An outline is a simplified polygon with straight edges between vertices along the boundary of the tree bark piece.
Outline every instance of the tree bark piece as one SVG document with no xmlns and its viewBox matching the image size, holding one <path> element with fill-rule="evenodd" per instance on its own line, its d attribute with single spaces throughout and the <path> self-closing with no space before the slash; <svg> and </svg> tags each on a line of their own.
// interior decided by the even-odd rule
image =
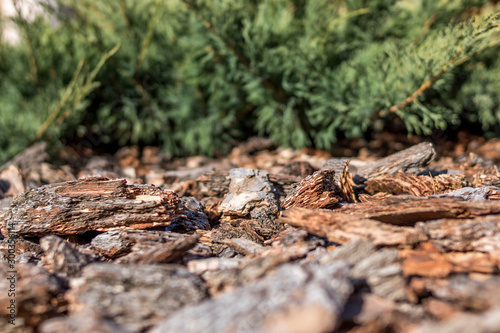
<svg viewBox="0 0 500 333">
<path fill-rule="evenodd" d="M 414 227 L 427 235 L 434 245 L 438 247 L 441 251 L 458 251 L 462 252 L 475 251 L 490 253 L 491 251 L 500 251 L 500 215 L 493 215 L 478 217 L 471 219 L 444 219 L 422 223 L 417 223 Z"/>
<path fill-rule="evenodd" d="M 85 267 L 82 272 L 82 277 L 70 281 L 71 288 L 68 292 L 66 297 L 70 304 L 70 313 L 86 310 L 94 310 L 105 318 L 109 318 L 125 329 L 133 331 L 142 331 L 157 323 L 181 307 L 190 303 L 196 303 L 206 297 L 206 291 L 200 278 L 179 265 L 120 265 L 109 263 L 94 263 Z"/>
<path fill-rule="evenodd" d="M 181 238 L 173 242 L 165 244 L 166 243 L 137 243 L 132 248 L 132 252 L 114 261 L 121 264 L 125 263 L 129 264 L 132 263 L 151 264 L 172 262 L 182 257 L 187 251 L 192 249 L 197 243 L 201 235 L 196 235 L 196 234 Z"/>
<path fill-rule="evenodd" d="M 367 179 L 381 175 L 385 173 L 395 174 L 399 171 L 408 172 L 413 172 L 428 165 L 433 159 L 435 155 L 435 151 L 432 143 L 425 142 L 413 146 L 409 148 L 388 156 L 379 160 L 372 162 L 365 166 L 361 167 L 357 170 L 357 174 Z"/>
<path fill-rule="evenodd" d="M 349 160 L 346 159 L 332 165 L 333 169 L 318 171 L 304 179 L 292 192 L 285 200 L 282 205 L 282 209 L 288 209 L 293 207 L 314 208 L 323 208 L 332 206 L 339 202 L 355 202 L 355 199 L 352 187 L 352 179 L 348 171 L 347 172 Z"/>
<path fill-rule="evenodd" d="M 126 180 L 109 180 L 101 178 L 88 179 L 49 185 L 30 191 L 16 197 L 8 213 L 4 216 L 2 226 L 2 233 L 7 236 L 9 227 L 19 235 L 40 235 L 54 234 L 58 235 L 73 234 L 90 230 L 103 231 L 117 229 L 140 229 L 158 226 L 167 226 L 176 218 L 180 217 L 184 209 L 177 195 L 173 192 L 146 185 L 126 185 Z"/>
<path fill-rule="evenodd" d="M 273 273 L 258 281 L 197 305 L 187 307 L 178 311 L 149 332 L 156 333 L 183 332 L 187 333 L 202 332 L 211 333 L 260 332 L 267 333 L 290 332 L 300 333 L 304 332 L 313 333 L 334 331 L 340 323 L 339 319 L 343 307 L 351 292 L 352 288 L 348 279 L 346 265 L 340 262 L 336 262 L 326 265 L 285 265 L 279 268 Z"/>
<path fill-rule="evenodd" d="M 418 196 L 426 196 L 446 193 L 467 186 L 467 182 L 464 174 L 454 175 L 440 175 L 433 177 L 425 175 L 406 174 L 400 171 L 395 174 L 396 175 L 386 174 L 371 178 L 366 183 L 365 193 L 366 192 L 372 195 L 382 192 L 398 195 L 401 194 L 408 194 Z"/>
<path fill-rule="evenodd" d="M 362 238 L 370 240 L 377 245 L 393 246 L 396 245 L 411 245 L 426 239 L 425 234 L 412 228 L 386 224 L 378 221 L 364 218 L 360 216 L 338 213 L 334 211 L 322 210 L 312 210 L 301 208 L 294 208 L 283 212 L 279 222 L 286 223 L 296 227 L 302 228 L 311 233 L 324 237 L 333 242 L 343 244 L 348 242 L 357 238 Z"/>
<path fill-rule="evenodd" d="M 334 211 L 336 212 L 354 215 L 396 225 L 403 225 L 412 226 L 419 221 L 426 221 L 435 220 L 443 218 L 456 218 L 460 219 L 476 217 L 491 214 L 500 214 L 500 201 L 496 200 L 492 201 L 478 201 L 474 202 L 464 201 L 460 198 L 452 197 L 437 198 L 431 197 L 418 197 L 402 195 L 400 196 L 393 196 L 383 200 L 375 201 L 345 206 Z"/>
<path fill-rule="evenodd" d="M 42 267 L 31 264 L 16 263 L 15 268 L 16 272 L 14 280 L 7 280 L 12 277 L 12 273 L 9 273 L 10 269 L 5 261 L 0 262 L 0 287 L 4 292 L 0 293 L 0 316 L 7 318 L 9 313 L 8 307 L 12 298 L 8 296 L 8 291 L 12 282 L 15 286 L 15 304 L 17 312 L 15 324 L 19 324 L 22 319 L 28 325 L 35 326 L 44 320 L 51 317 L 62 314 L 65 309 L 65 303 L 62 296 L 64 291 L 57 278 L 49 273 Z"/>
<path fill-rule="evenodd" d="M 272 230 L 276 230 L 278 226 L 274 221 L 279 211 L 279 204 L 275 194 L 276 191 L 269 179 L 269 173 L 257 170 L 239 168 L 230 170 L 231 184 L 230 182 L 229 191 L 218 208 L 220 212 L 229 217 L 251 217 L 260 222 L 261 226 Z"/>
<path fill-rule="evenodd" d="M 81 269 L 91 261 L 90 257 L 79 252 L 74 246 L 55 235 L 49 235 L 51 236 L 46 236 L 40 239 L 40 245 L 45 253 L 45 255 L 42 261 L 44 266 L 48 272 L 52 273 L 64 278 L 79 276 Z"/>
<path fill-rule="evenodd" d="M 442 253 L 430 242 L 421 244 L 419 248 L 415 249 L 405 249 L 399 252 L 399 256 L 403 261 L 403 272 L 405 276 L 413 276 L 411 275 L 439 278 L 444 278 L 453 273 L 468 273 L 475 272 L 480 273 L 493 274 L 496 270 L 496 266 L 491 260 L 488 254 L 477 252 L 470 252 L 464 253 L 460 252 L 446 253 Z"/>
</svg>

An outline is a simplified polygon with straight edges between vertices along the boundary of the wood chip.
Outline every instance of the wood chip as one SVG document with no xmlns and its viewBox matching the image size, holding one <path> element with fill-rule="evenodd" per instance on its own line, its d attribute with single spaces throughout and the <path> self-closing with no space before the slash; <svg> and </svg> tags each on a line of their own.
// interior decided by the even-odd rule
<svg viewBox="0 0 500 333">
<path fill-rule="evenodd" d="M 323 208 L 332 206 L 339 202 L 355 202 L 352 186 L 352 178 L 347 170 L 349 160 L 345 160 L 340 164 L 336 164 L 334 169 L 317 171 L 312 175 L 307 177 L 299 184 L 296 187 L 289 196 L 287 196 L 282 206 L 283 209 L 288 209 L 292 207 L 317 208 Z"/>
<path fill-rule="evenodd" d="M 45 255 L 42 262 L 47 271 L 51 273 L 64 278 L 79 276 L 81 269 L 91 261 L 90 257 L 79 252 L 75 247 L 58 236 L 50 235 L 51 236 L 46 236 L 40 239 L 40 245 L 45 253 Z"/>
<path fill-rule="evenodd" d="M 12 228 L 19 235 L 41 235 L 54 234 L 58 235 L 73 234 L 90 230 L 137 229 L 169 225 L 175 218 L 180 217 L 184 209 L 177 195 L 173 192 L 146 185 L 126 185 L 126 180 L 110 180 L 99 178 L 91 178 L 63 183 L 48 185 L 25 193 L 16 197 L 8 213 L 4 216 L 1 230 L 4 235 L 8 235 L 8 227 Z"/>
<path fill-rule="evenodd" d="M 383 200 L 369 202 L 358 204 L 348 205 L 336 210 L 339 213 L 349 214 L 372 219 L 391 224 L 413 226 L 416 222 L 434 220 L 444 218 L 461 218 L 459 219 L 495 214 L 500 214 L 500 201 L 484 201 L 470 202 L 454 197 L 432 198 L 434 197 L 418 197 L 402 195 L 400 196 L 393 196 Z"/>
<path fill-rule="evenodd" d="M 379 160 L 372 162 L 365 166 L 361 167 L 357 170 L 357 174 L 367 179 L 381 175 L 385 173 L 395 174 L 399 171 L 408 172 L 414 172 L 426 166 L 434 159 L 435 151 L 432 143 L 424 142 L 413 146 L 409 148 L 388 156 Z"/>
<path fill-rule="evenodd" d="M 193 306 L 189 306 L 178 311 L 150 331 L 150 333 L 184 332 L 189 333 L 199 332 L 214 333 L 223 332 L 227 333 L 240 332 L 263 332 L 276 333 L 280 332 L 311 333 L 327 332 L 334 331 L 340 324 L 340 315 L 344 304 L 350 295 L 352 288 L 347 278 L 347 272 L 345 264 L 338 262 L 327 265 L 286 265 L 281 267 L 274 273 L 258 281 L 215 298 Z"/>
<path fill-rule="evenodd" d="M 443 219 L 435 221 L 431 221 L 426 223 L 417 223 L 415 226 L 416 229 L 421 231 L 427 235 L 434 245 L 438 247 L 441 251 L 456 251 L 465 252 L 469 251 L 490 252 L 500 250 L 500 215 L 492 215 L 490 216 L 478 217 L 471 219 Z"/>
<path fill-rule="evenodd" d="M 179 265 L 119 265 L 111 263 L 94 263 L 85 267 L 82 272 L 82 277 L 70 280 L 71 289 L 66 296 L 70 304 L 70 312 L 74 313 L 84 310 L 94 310 L 104 317 L 111 319 L 122 328 L 133 331 L 142 331 L 154 325 L 184 305 L 201 301 L 207 294 L 200 278 Z"/>
<path fill-rule="evenodd" d="M 333 242 L 343 244 L 348 242 L 357 238 L 362 238 L 370 240 L 377 245 L 396 245 L 413 244 L 426 239 L 425 234 L 412 228 L 386 224 L 378 221 L 348 214 L 344 214 L 326 210 L 312 210 L 301 208 L 294 208 L 283 212 L 279 222 L 289 224 L 293 226 L 305 229 L 309 232 L 326 238 Z"/>
<path fill-rule="evenodd" d="M 382 192 L 396 195 L 401 194 L 408 194 L 416 196 L 425 196 L 446 193 L 467 186 L 467 182 L 464 174 L 452 175 L 443 174 L 433 177 L 425 175 L 406 174 L 400 171 L 395 174 L 396 175 L 386 174 L 371 178 L 366 183 L 366 187 L 364 190 L 371 195 Z"/>
</svg>

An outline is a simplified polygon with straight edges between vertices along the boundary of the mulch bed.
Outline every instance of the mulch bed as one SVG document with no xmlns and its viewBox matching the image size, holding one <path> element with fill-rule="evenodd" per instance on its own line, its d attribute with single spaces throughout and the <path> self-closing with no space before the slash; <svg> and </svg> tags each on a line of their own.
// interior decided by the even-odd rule
<svg viewBox="0 0 500 333">
<path fill-rule="evenodd" d="M 0 169 L 0 266 L 0 326 L 15 332 L 194 332 L 492 332 L 500 326 L 500 140 L 475 138 L 442 149 L 433 142 L 416 142 L 406 149 L 395 141 L 378 150 L 376 139 L 363 148 L 356 141 L 337 158 L 326 152 L 309 149 L 297 151 L 275 147 L 268 140 L 253 138 L 222 158 L 195 157 L 172 159 L 154 147 L 126 147 L 114 154 L 73 158 L 71 165 L 49 164 L 44 144 L 33 145 Z M 385 157 L 373 155 L 371 151 L 388 152 Z"/>
</svg>

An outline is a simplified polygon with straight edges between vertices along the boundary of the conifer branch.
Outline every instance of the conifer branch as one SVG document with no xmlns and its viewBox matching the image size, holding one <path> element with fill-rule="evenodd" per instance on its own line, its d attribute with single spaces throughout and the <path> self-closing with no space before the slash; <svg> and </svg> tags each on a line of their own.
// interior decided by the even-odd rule
<svg viewBox="0 0 500 333">
<path fill-rule="evenodd" d="M 190 10 L 194 12 L 200 19 L 207 29 L 208 29 L 224 43 L 224 44 L 233 54 L 249 71 L 249 72 L 258 77 L 259 77 L 263 85 L 267 88 L 282 102 L 286 103 L 288 100 L 282 91 L 268 80 L 261 75 L 258 70 L 253 67 L 248 59 L 243 55 L 221 35 L 218 31 L 208 20 L 203 17 L 197 8 L 187 1 L 183 0 L 184 5 Z"/>
<path fill-rule="evenodd" d="M 117 52 L 121 44 L 117 44 L 114 48 L 102 56 L 100 60 L 96 66 L 84 81 L 83 86 L 78 87 L 78 82 L 84 62 L 83 60 L 80 61 L 73 75 L 72 79 L 68 85 L 61 99 L 54 110 L 40 127 L 35 136 L 33 141 L 40 139 L 59 116 L 63 108 L 70 100 L 73 94 L 76 92 L 76 94 L 71 102 L 71 106 L 67 108 L 63 114 L 64 119 L 71 114 L 72 109 L 76 107 L 81 101 L 86 96 L 100 84 L 95 82 L 94 83 L 95 78 L 107 59 Z"/>
<path fill-rule="evenodd" d="M 14 5 L 16 12 L 19 25 L 24 31 L 26 42 L 28 48 L 30 68 L 32 74 L 34 86 L 38 88 L 39 86 L 38 69 L 36 57 L 34 51 L 33 44 L 30 31 L 28 24 L 22 15 L 22 12 L 18 0 L 14 0 Z"/>
</svg>

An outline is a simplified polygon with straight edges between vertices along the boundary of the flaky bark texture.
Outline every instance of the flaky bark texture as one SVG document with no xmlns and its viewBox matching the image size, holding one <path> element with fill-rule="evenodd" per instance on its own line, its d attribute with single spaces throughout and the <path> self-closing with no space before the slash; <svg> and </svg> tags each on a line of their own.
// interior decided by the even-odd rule
<svg viewBox="0 0 500 333">
<path fill-rule="evenodd" d="M 347 206 L 340 208 L 335 212 L 356 215 L 396 225 L 405 225 L 412 226 L 419 221 L 427 221 L 445 218 L 464 218 L 482 216 L 490 214 L 500 214 L 500 201 L 496 200 L 492 201 L 485 201 L 469 202 L 457 197 L 429 198 L 422 198 L 411 196 L 396 196 L 381 200 Z"/>
<path fill-rule="evenodd" d="M 286 199 L 282 205 L 282 209 L 288 209 L 292 207 L 317 208 L 323 208 L 331 206 L 339 202 L 355 202 L 355 199 L 352 187 L 352 178 L 348 171 L 348 166 L 349 160 L 343 159 L 333 164 L 330 169 L 318 171 L 304 179 Z"/>
<path fill-rule="evenodd" d="M 401 194 L 408 194 L 418 196 L 424 196 L 447 193 L 467 186 L 467 182 L 464 174 L 454 175 L 448 175 L 444 174 L 433 177 L 426 175 L 422 175 L 418 176 L 414 174 L 406 174 L 400 171 L 394 175 L 389 174 L 385 174 L 369 179 L 366 183 L 365 191 L 370 194 L 380 193 Z"/>
<path fill-rule="evenodd" d="M 171 191 L 162 190 L 153 186 L 141 185 L 126 185 L 126 180 L 109 180 L 101 178 L 88 179 L 49 185 L 30 191 L 16 197 L 8 213 L 4 217 L 2 225 L 2 234 L 8 235 L 11 227 L 19 235 L 35 235 L 39 236 L 49 234 L 63 235 L 77 233 L 90 230 L 137 229 L 168 225 L 183 212 L 184 208 L 176 194 Z"/>
<path fill-rule="evenodd" d="M 381 175 L 385 173 L 396 174 L 398 171 L 409 172 L 415 171 L 426 166 L 434 159 L 435 151 L 432 143 L 426 142 L 415 145 L 409 148 L 388 156 L 377 161 L 368 164 L 358 169 L 357 174 L 367 179 Z"/>
<path fill-rule="evenodd" d="M 294 208 L 283 212 L 279 221 L 297 227 L 305 229 L 309 232 L 329 239 L 330 241 L 342 244 L 346 243 L 357 238 L 362 238 L 370 240 L 377 245 L 399 245 L 406 244 L 410 245 L 426 239 L 425 234 L 412 228 L 390 225 L 374 220 L 364 218 L 360 216 L 346 214 L 325 210 L 312 210 L 301 208 Z"/>
</svg>

